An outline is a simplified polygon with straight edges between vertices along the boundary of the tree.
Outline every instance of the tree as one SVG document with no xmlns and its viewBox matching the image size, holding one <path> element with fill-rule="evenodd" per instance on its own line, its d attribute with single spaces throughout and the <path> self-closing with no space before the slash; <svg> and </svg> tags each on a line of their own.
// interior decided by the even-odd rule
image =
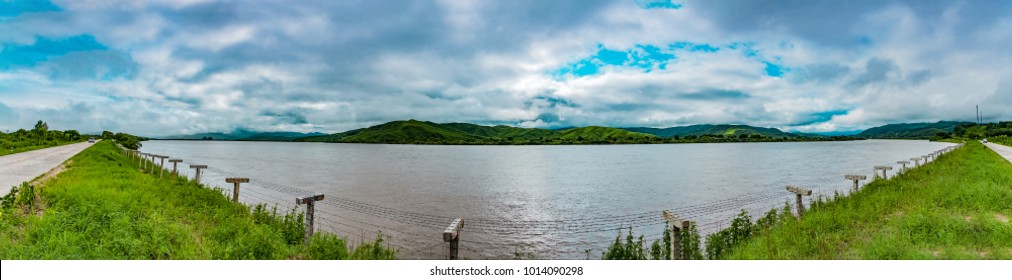
<svg viewBox="0 0 1012 280">
<path fill-rule="evenodd" d="M 953 132 L 957 137 L 965 137 L 966 127 L 962 125 L 958 125 L 954 127 Z"/>
<path fill-rule="evenodd" d="M 80 138 L 81 134 L 76 130 L 67 130 L 63 132 L 67 140 L 72 141 L 77 140 Z"/>
<path fill-rule="evenodd" d="M 108 131 L 103 131 L 102 134 L 102 138 L 105 139 L 111 139 L 115 136 L 114 135 L 112 132 Z"/>
<path fill-rule="evenodd" d="M 38 139 L 40 144 L 45 137 L 48 132 L 49 128 L 47 123 L 46 123 L 41 120 L 39 120 L 32 130 L 33 134 L 35 134 Z"/>
</svg>

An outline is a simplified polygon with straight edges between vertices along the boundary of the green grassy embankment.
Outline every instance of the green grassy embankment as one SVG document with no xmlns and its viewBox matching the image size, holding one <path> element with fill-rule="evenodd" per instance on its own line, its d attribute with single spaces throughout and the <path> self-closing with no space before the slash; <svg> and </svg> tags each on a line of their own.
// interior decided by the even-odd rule
<svg viewBox="0 0 1012 280">
<path fill-rule="evenodd" d="M 987 139 L 989 141 L 995 143 L 1001 144 L 1003 145 L 1012 147 L 1012 137 L 1008 136 L 1000 136 L 996 137 L 991 137 Z"/>
<path fill-rule="evenodd" d="M 249 206 L 233 203 L 219 191 L 202 187 L 182 177 L 168 176 L 161 178 L 140 171 L 137 162 L 129 159 L 109 141 L 101 141 L 70 159 L 65 165 L 66 170 L 36 186 L 23 185 L 3 199 L 0 222 L 0 259 L 391 259 L 395 252 L 383 247 L 381 239 L 352 249 L 344 241 L 329 233 L 317 233 L 307 247 L 303 243 L 302 213 L 277 214 L 263 206 Z"/>
<path fill-rule="evenodd" d="M 788 219 L 732 249 L 725 259 L 1012 259 L 1012 171 L 1012 164 L 977 142 L 969 140 L 966 146 L 941 156 L 936 161 L 890 179 L 874 181 L 853 196 L 843 196 L 807 211 L 801 220 Z"/>
</svg>

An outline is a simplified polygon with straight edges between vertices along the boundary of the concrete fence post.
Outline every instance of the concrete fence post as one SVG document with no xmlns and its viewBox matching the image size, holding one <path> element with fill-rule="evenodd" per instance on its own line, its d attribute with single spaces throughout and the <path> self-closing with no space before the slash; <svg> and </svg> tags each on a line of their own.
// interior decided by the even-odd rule
<svg viewBox="0 0 1012 280">
<path fill-rule="evenodd" d="M 457 260 L 458 256 L 460 233 L 460 229 L 464 226 L 464 222 L 461 218 L 457 218 L 444 230 L 443 235 L 444 242 L 449 242 L 449 260 Z"/>
<path fill-rule="evenodd" d="M 901 164 L 902 166 L 899 172 L 906 172 L 906 165 L 910 163 L 909 161 L 897 161 L 897 164 Z"/>
<path fill-rule="evenodd" d="M 247 183 L 249 182 L 249 178 L 241 178 L 229 177 L 224 180 L 228 183 L 233 183 L 234 187 L 233 192 L 233 201 L 237 203 L 239 202 L 239 198 L 240 184 L 243 183 Z"/>
<path fill-rule="evenodd" d="M 306 204 L 306 212 L 304 225 L 305 227 L 305 234 L 304 243 L 308 246 L 310 238 L 314 232 L 314 215 L 315 211 L 314 206 L 316 201 L 322 201 L 324 198 L 324 194 L 320 193 L 312 195 L 304 196 L 296 198 L 296 204 Z"/>
<path fill-rule="evenodd" d="M 146 163 L 148 168 L 150 171 L 149 172 L 153 174 L 156 166 L 155 160 L 156 156 L 155 154 L 148 154 L 148 162 Z"/>
<path fill-rule="evenodd" d="M 671 227 L 671 234 L 670 238 L 671 248 L 670 260 L 681 260 L 683 256 L 681 246 L 681 230 L 690 228 L 691 223 L 690 221 L 682 219 L 676 215 L 671 213 L 667 210 L 662 211 L 662 217 L 666 220 Z"/>
<path fill-rule="evenodd" d="M 864 175 L 845 175 L 844 177 L 845 179 L 852 180 L 854 184 L 853 189 L 854 192 L 857 192 L 859 189 L 859 180 L 866 180 L 868 176 Z"/>
<path fill-rule="evenodd" d="M 910 159 L 913 160 L 915 164 L 914 168 L 915 167 L 919 167 L 920 165 L 921 158 L 917 157 L 913 158 Z"/>
<path fill-rule="evenodd" d="M 812 194 L 812 190 L 791 185 L 786 186 L 786 190 L 795 194 L 796 194 L 797 213 L 799 219 L 802 217 L 804 209 L 803 206 L 802 196 L 809 196 Z"/>
<path fill-rule="evenodd" d="M 160 178 L 163 177 L 165 160 L 169 156 L 163 156 L 159 155 L 161 156 L 156 156 L 160 159 L 159 170 L 159 176 Z"/>
<path fill-rule="evenodd" d="M 169 162 L 173 164 L 173 168 L 172 173 L 174 175 L 178 175 L 177 168 L 177 164 L 183 161 L 180 159 L 170 159 Z"/>
<path fill-rule="evenodd" d="M 876 171 L 881 170 L 883 179 L 888 179 L 887 172 L 887 170 L 891 170 L 893 168 L 890 166 L 875 166 L 874 168 Z"/>
<path fill-rule="evenodd" d="M 207 168 L 207 165 L 192 165 L 192 164 L 188 167 L 196 169 L 195 174 L 195 178 L 194 180 L 199 184 L 200 184 L 201 174 L 201 170 Z"/>
</svg>

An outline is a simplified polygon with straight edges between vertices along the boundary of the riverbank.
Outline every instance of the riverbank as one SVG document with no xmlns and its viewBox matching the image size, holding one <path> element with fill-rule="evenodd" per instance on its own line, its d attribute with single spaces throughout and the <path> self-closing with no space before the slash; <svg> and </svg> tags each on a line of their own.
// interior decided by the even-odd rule
<svg viewBox="0 0 1012 280">
<path fill-rule="evenodd" d="M 344 241 L 329 233 L 317 233 L 307 247 L 303 243 L 302 213 L 277 213 L 262 206 L 250 206 L 233 203 L 216 190 L 205 188 L 182 177 L 170 176 L 163 178 L 142 172 L 136 161 L 130 160 L 109 141 L 101 141 L 65 162 L 63 172 L 35 186 L 23 185 L 4 198 L 0 221 L 0 259 L 388 259 L 394 257 L 394 252 L 384 247 L 381 241 L 364 244 L 352 249 Z"/>
<path fill-rule="evenodd" d="M 854 195 L 841 197 L 808 210 L 800 220 L 789 219 L 733 249 L 725 258 L 730 259 L 1012 259 L 1012 225 L 1009 220 L 1012 215 L 1012 165 L 978 142 L 969 141 L 964 147 L 938 157 L 936 161 L 887 180 L 876 180 Z"/>
</svg>

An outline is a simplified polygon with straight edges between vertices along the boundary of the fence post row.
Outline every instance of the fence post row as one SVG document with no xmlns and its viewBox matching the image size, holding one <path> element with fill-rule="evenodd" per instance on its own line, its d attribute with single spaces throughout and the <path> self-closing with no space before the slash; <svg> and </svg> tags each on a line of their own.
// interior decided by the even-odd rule
<svg viewBox="0 0 1012 280">
<path fill-rule="evenodd" d="M 228 183 L 232 183 L 234 184 L 233 195 L 233 201 L 237 203 L 239 202 L 239 198 L 240 184 L 243 183 L 247 183 L 249 182 L 249 178 L 243 178 L 229 177 L 224 180 Z"/>
<path fill-rule="evenodd" d="M 844 178 L 853 181 L 854 185 L 853 190 L 854 188 L 854 192 L 857 192 L 859 189 L 859 180 L 866 180 L 868 176 L 864 175 L 845 175 Z"/>
<path fill-rule="evenodd" d="M 457 260 L 458 258 L 459 241 L 460 235 L 460 231 L 464 224 L 463 220 L 461 218 L 457 218 L 444 230 L 443 235 L 444 242 L 449 242 L 449 247 L 450 251 L 449 260 Z"/>
<path fill-rule="evenodd" d="M 906 165 L 910 163 L 909 161 L 897 161 L 898 164 L 902 164 L 901 170 L 898 172 L 906 172 L 907 168 L 906 169 Z"/>
<path fill-rule="evenodd" d="M 689 228 L 691 223 L 687 220 L 684 220 L 665 209 L 662 213 L 663 218 L 671 225 L 671 233 L 670 237 L 671 249 L 671 253 L 670 260 L 682 260 L 681 247 L 681 230 Z"/>
<path fill-rule="evenodd" d="M 208 167 L 207 165 L 192 165 L 192 164 L 188 167 L 196 169 L 195 176 L 195 180 L 199 185 L 200 183 L 201 173 L 201 169 L 204 169 Z"/>
<path fill-rule="evenodd" d="M 173 163 L 173 169 L 172 174 L 174 175 L 178 175 L 177 168 L 177 164 L 183 160 L 179 159 L 170 159 L 169 162 L 172 163 Z"/>
<path fill-rule="evenodd" d="M 306 204 L 305 228 L 305 234 L 304 243 L 308 246 L 310 237 L 314 234 L 314 215 L 315 211 L 314 209 L 315 201 L 322 201 L 324 198 L 324 194 L 318 192 L 317 194 L 299 197 L 296 198 L 296 204 Z"/>
<path fill-rule="evenodd" d="M 874 168 L 876 171 L 876 175 L 877 177 L 877 172 L 878 170 L 882 170 L 882 173 L 883 179 L 888 179 L 887 174 L 887 170 L 891 170 L 893 168 L 890 166 L 875 166 Z"/>
<path fill-rule="evenodd" d="M 796 194 L 796 199 L 798 218 L 800 219 L 803 214 L 803 205 L 802 196 L 809 196 L 812 194 L 812 190 L 791 185 L 787 185 L 786 190 Z"/>
</svg>

